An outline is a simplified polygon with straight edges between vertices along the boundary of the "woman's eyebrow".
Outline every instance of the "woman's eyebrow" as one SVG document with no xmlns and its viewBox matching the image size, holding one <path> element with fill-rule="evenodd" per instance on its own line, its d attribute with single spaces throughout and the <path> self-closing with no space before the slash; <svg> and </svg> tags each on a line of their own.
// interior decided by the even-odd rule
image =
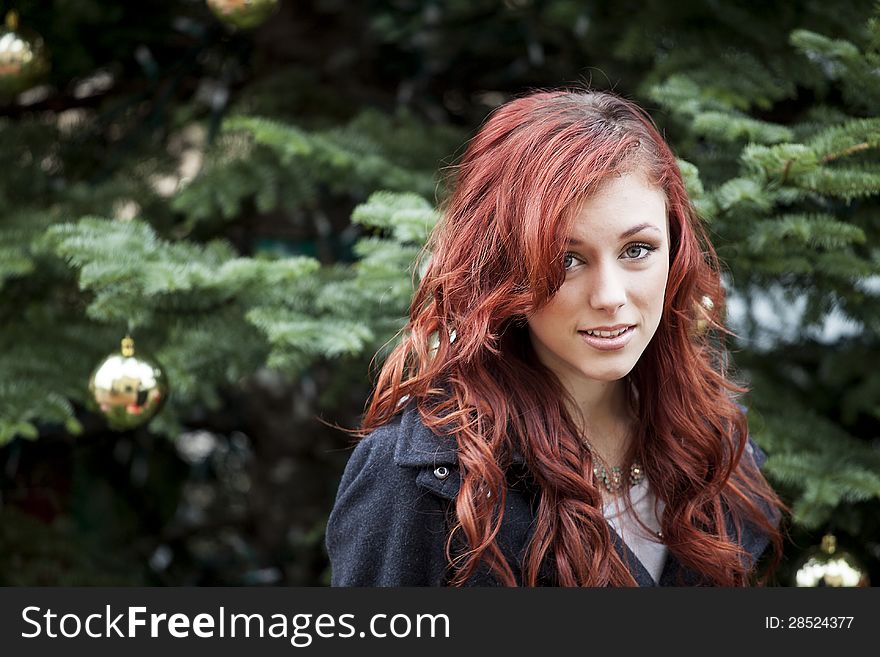
<svg viewBox="0 0 880 657">
<path fill-rule="evenodd" d="M 651 223 L 643 223 L 632 227 L 623 232 L 619 237 L 620 241 L 634 235 L 643 230 L 650 229 L 662 235 L 662 231 L 655 225 Z M 567 241 L 568 245 L 580 246 L 584 245 L 582 241 L 574 237 L 569 237 Z"/>
</svg>

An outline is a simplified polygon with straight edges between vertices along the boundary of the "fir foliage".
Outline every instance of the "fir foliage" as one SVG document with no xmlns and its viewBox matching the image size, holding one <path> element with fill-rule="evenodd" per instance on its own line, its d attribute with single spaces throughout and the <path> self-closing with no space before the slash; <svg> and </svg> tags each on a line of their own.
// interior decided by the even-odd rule
<svg viewBox="0 0 880 657">
<path fill-rule="evenodd" d="M 871 0 L 832 5 L 824 0 L 799 0 L 776 7 L 702 1 L 640 3 L 636 17 L 629 3 L 464 1 L 441 3 L 286 3 L 279 32 L 229 33 L 200 2 L 123 3 L 71 0 L 62 4 L 20 0 L 22 21 L 40 29 L 56 51 L 46 99 L 0 108 L 0 444 L 8 458 L 49 435 L 94 433 L 101 420 L 86 409 L 88 375 L 128 331 L 166 370 L 173 395 L 141 436 L 179 437 L 214 418 L 238 413 L 229 396 L 265 399 L 265 381 L 281 392 L 277 404 L 311 420 L 332 399 L 359 410 L 369 357 L 384 358 L 404 327 L 415 286 L 431 257 L 425 246 L 447 192 L 441 176 L 491 109 L 530 88 L 566 85 L 611 88 L 644 104 L 672 145 L 692 198 L 721 258 L 728 295 L 731 361 L 751 391 L 745 399 L 753 436 L 770 455 L 764 470 L 794 507 L 794 528 L 819 535 L 830 528 L 861 542 L 864 554 L 880 548 L 877 438 L 880 434 L 880 207 L 880 78 L 880 20 Z M 49 530 L 7 513 L 0 524 L 3 552 L 75 565 L 66 582 L 106 582 L 90 559 L 71 560 L 66 545 L 93 545 L 69 525 Z M 290 545 L 320 553 L 321 526 L 336 486 L 332 475 L 309 484 L 321 510 L 279 540 L 290 568 L 308 568 L 289 556 Z M 146 505 L 101 537 L 101 550 L 138 538 L 152 550 L 168 538 L 137 533 Z M 295 444 L 297 460 L 317 440 L 312 429 L 294 437 L 286 425 L 261 444 L 269 461 L 282 444 Z M 262 521 L 238 516 L 217 525 L 227 533 L 249 524 L 263 534 L 284 523 L 268 512 Z M 91 532 L 109 510 L 81 497 L 71 504 Z M 17 560 L 14 582 L 62 580 Z M 248 547 L 235 553 L 259 574 L 271 559 Z M 106 492 L 105 460 L 89 475 Z M 101 76 L 112 79 L 108 93 L 87 91 Z M 46 543 L 44 551 L 16 549 L 16 540 Z M 251 580 L 225 572 L 216 582 L 240 584 Z M 139 491 L 132 456 L 127 495 Z M 193 465 L 197 488 L 209 465 Z M 315 583 L 319 576 L 298 574 L 293 583 Z M 106 572 L 126 572 L 125 565 L 109 564 Z M 251 499 L 251 511 L 272 505 Z"/>
<path fill-rule="evenodd" d="M 790 43 L 813 71 L 789 78 L 790 83 L 814 89 L 819 97 L 814 105 L 803 103 L 774 120 L 773 103 L 781 99 L 735 83 L 724 93 L 700 71 L 674 74 L 652 87 L 650 95 L 678 121 L 687 135 L 678 152 L 690 163 L 684 170 L 687 180 L 701 179 L 694 202 L 711 226 L 715 243 L 729 273 L 729 294 L 746 311 L 737 328 L 741 338 L 732 345 L 743 376 L 753 387 L 749 400 L 763 421 L 754 427 L 755 437 L 771 454 L 765 469 L 787 492 L 793 504 L 795 525 L 816 530 L 833 526 L 843 507 L 880 500 L 880 463 L 864 429 L 876 425 L 878 379 L 874 369 L 880 349 L 878 285 L 862 283 L 880 280 L 880 223 L 876 220 L 880 190 L 880 139 L 878 57 L 875 19 L 857 40 L 826 37 L 817 31 L 793 30 Z M 824 342 L 825 326 L 833 319 L 846 322 L 859 339 Z M 866 517 L 848 513 L 845 530 L 859 535 L 871 525 Z M 751 60 L 745 74 L 753 81 L 771 79 L 771 70 L 762 78 L 757 61 Z M 758 291 L 774 291 L 773 303 L 788 305 L 768 318 L 767 295 Z M 787 331 L 769 342 L 765 340 L 781 322 L 787 324 Z"/>
</svg>

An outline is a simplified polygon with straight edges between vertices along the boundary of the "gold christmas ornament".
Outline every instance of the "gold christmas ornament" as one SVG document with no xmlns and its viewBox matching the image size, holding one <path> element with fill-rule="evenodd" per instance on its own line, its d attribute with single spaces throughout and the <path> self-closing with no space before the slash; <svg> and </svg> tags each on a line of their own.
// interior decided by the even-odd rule
<svg viewBox="0 0 880 657">
<path fill-rule="evenodd" d="M 96 367 L 89 380 L 90 406 L 104 417 L 111 429 L 123 431 L 136 428 L 150 420 L 160 409 L 168 395 L 168 387 L 165 375 L 159 364 L 141 355 L 135 356 L 134 341 L 127 336 L 122 340 L 121 352 L 107 357 Z"/>
<path fill-rule="evenodd" d="M 255 28 L 267 20 L 279 7 L 280 0 L 207 0 L 207 5 L 220 20 L 236 28 L 247 29 Z"/>
<path fill-rule="evenodd" d="M 866 569 L 854 556 L 845 551 L 838 550 L 836 546 L 836 537 L 829 533 L 822 537 L 821 547 L 812 549 L 795 574 L 795 584 L 799 587 L 866 587 L 870 586 Z"/>
<path fill-rule="evenodd" d="M 42 37 L 31 32 L 24 32 L 19 29 L 17 12 L 11 11 L 6 15 L 5 27 L 0 27 L 0 98 L 8 100 L 42 82 L 49 70 L 49 61 Z"/>
</svg>

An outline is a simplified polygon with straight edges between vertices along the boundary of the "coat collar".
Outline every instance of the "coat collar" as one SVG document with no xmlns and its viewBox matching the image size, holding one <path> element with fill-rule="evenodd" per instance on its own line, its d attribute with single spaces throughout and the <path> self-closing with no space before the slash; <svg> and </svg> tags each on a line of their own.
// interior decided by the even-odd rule
<svg viewBox="0 0 880 657">
<path fill-rule="evenodd" d="M 400 466 L 418 468 L 417 484 L 448 500 L 455 500 L 461 484 L 457 454 L 457 442 L 453 436 L 435 434 L 424 425 L 415 403 L 407 403 L 400 419 L 400 429 L 394 455 L 394 462 Z M 658 584 L 656 583 L 643 565 L 612 527 L 611 533 L 615 549 L 628 566 L 639 586 L 676 586 L 681 571 L 684 583 L 690 586 L 701 584 L 699 575 L 685 568 L 670 551 Z M 747 554 L 748 567 L 752 567 L 769 543 L 768 537 L 747 522 L 743 524 L 741 544 Z M 760 467 L 766 457 L 757 445 L 749 437 L 748 452 Z M 728 533 L 735 536 L 733 520 L 729 510 L 725 508 L 725 517 Z M 518 454 L 514 454 L 514 462 L 524 463 L 524 459 Z"/>
<path fill-rule="evenodd" d="M 458 460 L 458 448 L 456 439 L 449 435 L 438 435 L 434 433 L 424 425 L 415 403 L 410 402 L 405 406 L 401 419 L 400 431 L 394 455 L 395 462 L 399 465 L 407 467 L 428 467 L 435 468 L 442 465 L 451 466 L 457 466 Z M 512 462 L 524 465 L 526 460 L 516 451 L 512 456 Z"/>
<path fill-rule="evenodd" d="M 428 467 L 435 468 L 441 465 L 450 466 L 457 466 L 457 442 L 453 436 L 446 435 L 438 436 L 424 425 L 415 403 L 411 402 L 406 405 L 401 418 L 400 430 L 394 456 L 395 462 L 399 465 L 407 467 Z"/>
</svg>

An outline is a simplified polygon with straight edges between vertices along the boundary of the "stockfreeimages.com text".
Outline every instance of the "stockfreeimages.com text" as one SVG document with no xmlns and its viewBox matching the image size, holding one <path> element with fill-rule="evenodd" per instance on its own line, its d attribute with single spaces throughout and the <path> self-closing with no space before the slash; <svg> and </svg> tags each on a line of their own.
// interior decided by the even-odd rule
<svg viewBox="0 0 880 657">
<path fill-rule="evenodd" d="M 94 638 L 128 638 L 169 636 L 175 638 L 224 638 L 229 637 L 262 638 L 285 638 L 295 647 L 308 647 L 314 638 L 395 637 L 450 638 L 450 618 L 444 614 L 374 614 L 363 629 L 357 630 L 354 614 L 322 614 L 300 613 L 290 616 L 279 613 L 268 615 L 257 613 L 231 613 L 221 606 L 214 614 L 200 613 L 191 618 L 187 613 L 149 613 L 145 606 L 130 606 L 120 613 L 113 612 L 108 604 L 102 612 L 85 615 L 70 613 L 60 614 L 34 605 L 22 609 L 22 619 L 29 627 L 21 635 L 24 639 L 45 636 L 51 638 L 72 638 L 83 636 Z"/>
</svg>

